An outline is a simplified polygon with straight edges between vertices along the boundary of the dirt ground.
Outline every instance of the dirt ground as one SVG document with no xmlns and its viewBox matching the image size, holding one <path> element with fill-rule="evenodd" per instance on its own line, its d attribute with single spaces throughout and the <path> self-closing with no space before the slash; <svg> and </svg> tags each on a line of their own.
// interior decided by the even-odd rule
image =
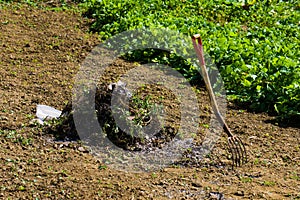
<svg viewBox="0 0 300 200">
<path fill-rule="evenodd" d="M 13 3 L 9 5 L 0 4 L 0 120 L 0 199 L 7 199 L 300 199 L 300 126 L 298 121 L 291 124 L 279 124 L 275 122 L 273 117 L 263 113 L 254 113 L 247 111 L 247 107 L 241 108 L 229 102 L 226 119 L 233 132 L 237 133 L 245 143 L 249 156 L 249 163 L 232 170 L 226 147 L 226 140 L 225 135 L 219 140 L 211 153 L 197 166 L 192 165 L 186 166 L 176 165 L 153 172 L 133 173 L 117 171 L 102 163 L 93 156 L 80 147 L 80 144 L 74 144 L 50 141 L 49 136 L 38 127 L 30 123 L 35 118 L 36 104 L 44 104 L 63 110 L 71 97 L 73 81 L 81 63 L 92 48 L 100 42 L 96 34 L 88 33 L 89 20 L 84 18 L 74 11 L 55 11 Z M 210 108 L 207 94 L 204 89 L 200 87 L 199 98 L 199 108 L 204 114 L 200 134 L 204 132 L 209 121 Z M 120 71 L 133 65 L 125 61 L 118 60 L 116 64 Z"/>
</svg>

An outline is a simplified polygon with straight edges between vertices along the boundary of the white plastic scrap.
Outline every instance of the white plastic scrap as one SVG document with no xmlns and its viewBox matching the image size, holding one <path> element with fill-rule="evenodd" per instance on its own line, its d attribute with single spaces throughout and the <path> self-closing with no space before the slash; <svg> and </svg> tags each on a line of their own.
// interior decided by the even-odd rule
<svg viewBox="0 0 300 200">
<path fill-rule="evenodd" d="M 52 107 L 46 105 L 42 105 L 38 104 L 37 106 L 36 113 L 37 119 L 36 121 L 41 124 L 43 124 L 45 120 L 47 120 L 55 118 L 59 118 L 62 112 L 62 111 L 56 109 Z"/>
</svg>

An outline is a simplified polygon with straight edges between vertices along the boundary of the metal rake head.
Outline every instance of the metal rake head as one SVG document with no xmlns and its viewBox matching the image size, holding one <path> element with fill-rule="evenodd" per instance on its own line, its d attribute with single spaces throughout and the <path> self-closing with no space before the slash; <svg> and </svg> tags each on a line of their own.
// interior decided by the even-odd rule
<svg viewBox="0 0 300 200">
<path fill-rule="evenodd" d="M 238 167 L 247 162 L 247 156 L 246 149 L 242 141 L 239 137 L 235 136 L 232 136 L 228 137 L 228 142 L 230 153 L 231 151 L 233 166 L 234 166 Z"/>
</svg>

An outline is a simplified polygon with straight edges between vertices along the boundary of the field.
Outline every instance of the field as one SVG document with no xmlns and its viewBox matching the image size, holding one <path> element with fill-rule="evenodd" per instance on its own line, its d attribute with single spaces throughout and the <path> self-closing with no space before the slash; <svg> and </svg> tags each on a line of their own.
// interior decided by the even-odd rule
<svg viewBox="0 0 300 200">
<path fill-rule="evenodd" d="M 249 156 L 249 162 L 242 166 L 232 169 L 228 155 L 225 134 L 221 137 L 210 154 L 198 165 L 192 163 L 184 165 L 178 164 L 154 172 L 136 173 L 118 171 L 103 163 L 90 153 L 77 141 L 55 141 L 52 135 L 45 132 L 43 128 L 33 123 L 37 104 L 44 104 L 63 110 L 71 98 L 74 78 L 79 69 L 79 66 L 93 48 L 101 42 L 98 34 L 90 31 L 90 25 L 96 21 L 83 16 L 78 6 L 72 3 L 67 6 L 63 3 L 54 1 L 46 3 L 5 3 L 0 1 L 0 114 L 0 199 L 7 199 L 300 199 L 300 128 L 297 116 L 299 112 L 299 98 L 296 75 L 299 68 L 299 57 L 291 57 L 291 62 L 284 73 L 291 77 L 296 77 L 291 83 L 296 88 L 288 88 L 278 110 L 282 117 L 278 119 L 275 107 L 262 111 L 254 105 L 253 109 L 248 108 L 254 97 L 258 97 L 258 88 L 261 92 L 263 102 L 264 91 L 257 86 L 258 82 L 254 83 L 253 95 L 245 102 L 229 101 L 226 119 L 232 131 L 238 134 L 245 143 Z M 211 110 L 207 93 L 202 83 L 195 86 L 199 100 L 199 108 L 203 114 L 199 132 L 200 136 L 207 131 Z M 126 70 L 134 67 L 136 63 L 119 58 L 103 79 L 110 81 Z M 237 100 L 244 95 L 248 82 L 246 81 L 241 91 L 233 91 L 231 98 Z M 288 98 L 293 99 L 294 104 L 285 103 Z M 170 101 L 168 107 L 176 107 L 176 103 Z M 229 71 L 227 72 L 234 77 L 238 71 Z M 232 83 L 238 85 L 240 80 L 236 79 Z M 170 93 L 166 92 L 165 96 L 172 98 Z M 300 48 L 296 40 L 295 49 Z M 246 80 L 252 75 L 245 74 Z M 277 81 L 282 83 L 287 79 L 282 79 Z M 294 74 L 288 70 L 296 69 Z"/>
</svg>

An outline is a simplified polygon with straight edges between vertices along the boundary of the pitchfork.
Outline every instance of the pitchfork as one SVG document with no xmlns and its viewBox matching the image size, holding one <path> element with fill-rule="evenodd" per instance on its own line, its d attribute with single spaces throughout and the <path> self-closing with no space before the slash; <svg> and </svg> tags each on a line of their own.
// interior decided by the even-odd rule
<svg viewBox="0 0 300 200">
<path fill-rule="evenodd" d="M 232 133 L 229 128 L 221 114 L 218 107 L 215 96 L 213 92 L 211 84 L 205 63 L 204 56 L 202 41 L 200 35 L 201 34 L 197 34 L 192 36 L 192 39 L 195 51 L 200 62 L 200 66 L 205 84 L 208 91 L 209 95 L 212 105 L 213 110 L 216 116 L 218 121 L 223 125 L 224 130 L 228 136 L 228 141 L 229 149 L 231 153 L 232 157 L 233 166 L 239 166 L 246 162 L 247 160 L 247 156 L 246 149 L 241 139 Z"/>
</svg>

